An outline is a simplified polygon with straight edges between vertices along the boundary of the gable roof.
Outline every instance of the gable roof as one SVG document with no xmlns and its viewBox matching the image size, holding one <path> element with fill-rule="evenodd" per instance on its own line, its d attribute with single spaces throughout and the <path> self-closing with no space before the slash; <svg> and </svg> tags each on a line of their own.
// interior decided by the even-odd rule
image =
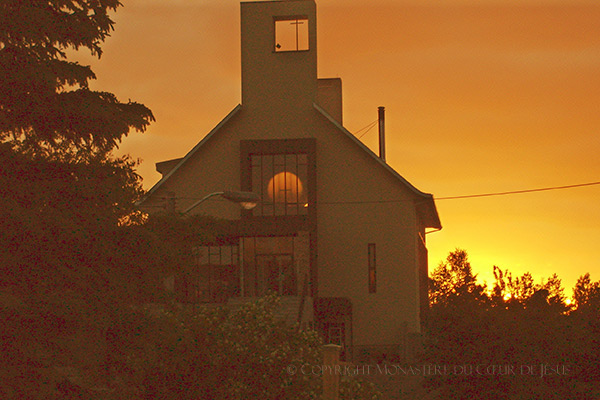
<svg viewBox="0 0 600 400">
<path fill-rule="evenodd" d="M 314 102 L 313 107 L 335 126 L 341 132 L 345 135 L 365 152 L 402 184 L 422 200 L 416 203 L 419 212 L 426 226 L 430 228 L 441 229 L 441 224 L 432 194 L 422 192 L 404 178 L 358 139 L 322 108 Z"/>
<path fill-rule="evenodd" d="M 218 131 L 235 115 L 240 111 L 241 105 L 239 104 L 224 118 L 195 146 L 182 158 L 181 158 L 177 164 L 152 187 L 137 204 L 138 205 L 142 204 L 157 190 L 184 164 Z M 175 161 L 174 159 L 169 161 Z"/>
<path fill-rule="evenodd" d="M 315 103 L 313 103 L 313 107 L 331 123 L 343 134 L 346 136 L 362 150 L 367 153 L 370 157 L 403 185 L 409 189 L 420 201 L 415 202 L 417 209 L 426 227 L 432 228 L 441 229 L 441 224 L 432 194 L 426 193 L 419 190 L 399 174 L 331 116 L 325 110 Z M 177 164 L 155 184 L 136 205 L 142 205 L 149 198 L 180 168 L 235 115 L 239 112 L 242 107 L 239 103 L 226 117 L 222 120 L 195 146 L 182 158 L 177 160 L 169 160 Z"/>
</svg>

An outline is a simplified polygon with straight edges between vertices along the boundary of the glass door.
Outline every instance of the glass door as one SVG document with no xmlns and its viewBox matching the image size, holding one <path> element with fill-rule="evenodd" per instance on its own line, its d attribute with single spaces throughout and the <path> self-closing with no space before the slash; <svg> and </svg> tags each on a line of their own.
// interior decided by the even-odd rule
<svg viewBox="0 0 600 400">
<path fill-rule="evenodd" d="M 256 262 L 258 277 L 257 287 L 259 296 L 265 295 L 271 292 L 274 292 L 282 296 L 289 296 L 297 294 L 297 282 L 292 255 L 280 255 L 256 255 Z"/>
</svg>

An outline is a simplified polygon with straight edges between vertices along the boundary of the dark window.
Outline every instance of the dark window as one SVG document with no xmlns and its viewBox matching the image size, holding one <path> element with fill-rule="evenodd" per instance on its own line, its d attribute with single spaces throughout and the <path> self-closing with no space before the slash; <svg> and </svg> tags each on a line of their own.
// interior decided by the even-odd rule
<svg viewBox="0 0 600 400">
<path fill-rule="evenodd" d="M 369 293 L 376 293 L 376 245 L 373 243 L 368 243 L 368 279 Z"/>
<path fill-rule="evenodd" d="M 298 289 L 296 265 L 294 261 L 295 246 L 297 241 L 295 237 L 289 236 L 275 236 L 273 237 L 247 237 L 242 239 L 243 247 L 244 279 L 245 296 L 262 296 L 273 292 L 283 296 L 297 295 Z"/>
<path fill-rule="evenodd" d="M 176 294 L 178 301 L 186 303 L 213 302 L 225 302 L 228 298 L 240 295 L 239 270 L 238 265 L 239 253 L 237 244 L 230 246 L 198 246 L 193 248 L 193 256 L 194 262 L 191 269 L 178 275 L 176 281 Z"/>
<path fill-rule="evenodd" d="M 261 201 L 253 211 L 254 216 L 308 215 L 308 166 L 306 154 L 256 154 L 251 156 L 251 182 L 252 191 L 261 197 Z"/>
<path fill-rule="evenodd" d="M 294 51 L 303 51 L 309 49 L 309 34 L 308 19 L 305 17 L 289 17 L 285 18 L 279 18 L 275 20 L 275 52 Z"/>
</svg>

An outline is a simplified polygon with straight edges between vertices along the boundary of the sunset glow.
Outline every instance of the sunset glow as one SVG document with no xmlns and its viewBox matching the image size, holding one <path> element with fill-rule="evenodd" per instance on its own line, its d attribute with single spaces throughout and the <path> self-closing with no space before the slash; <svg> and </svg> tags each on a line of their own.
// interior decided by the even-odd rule
<svg viewBox="0 0 600 400">
<path fill-rule="evenodd" d="M 413 185 L 437 198 L 560 186 L 600 181 L 600 6 L 598 2 L 556 1 L 387 1 L 317 0 L 319 78 L 342 77 L 345 127 L 354 133 L 377 119 L 377 106 L 386 106 L 387 162 Z M 150 107 L 157 120 L 144 135 L 133 133 L 121 144 L 121 151 L 143 160 L 139 170 L 148 189 L 160 178 L 153 163 L 183 156 L 241 101 L 239 2 L 234 0 L 170 1 L 123 0 L 124 7 L 115 14 L 115 32 L 106 42 L 100 62 L 82 54 L 79 62 L 91 65 L 99 78 L 91 87 L 113 92 L 124 102 L 130 97 Z M 457 247 L 467 250 L 474 270 L 482 281 L 493 282 L 492 265 L 519 275 L 530 270 L 537 282 L 556 272 L 563 281 L 568 296 L 577 278 L 589 271 L 593 280 L 600 280 L 600 185 L 577 188 L 491 197 L 440 200 L 436 203 L 444 229 L 427 236 L 430 270 Z M 377 134 L 374 128 L 359 139 L 377 153 Z"/>
</svg>

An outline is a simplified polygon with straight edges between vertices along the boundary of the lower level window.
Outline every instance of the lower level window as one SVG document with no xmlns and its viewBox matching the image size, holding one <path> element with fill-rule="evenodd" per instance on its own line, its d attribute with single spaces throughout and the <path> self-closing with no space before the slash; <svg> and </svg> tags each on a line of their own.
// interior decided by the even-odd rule
<svg viewBox="0 0 600 400">
<path fill-rule="evenodd" d="M 297 238 L 292 236 L 276 236 L 272 237 L 248 237 L 242 239 L 243 249 L 244 281 L 245 296 L 262 296 L 272 292 L 284 296 L 293 296 L 298 294 L 298 275 L 296 259 L 303 247 Z"/>
<path fill-rule="evenodd" d="M 240 276 L 238 264 L 238 246 L 198 246 L 193 249 L 194 265 L 187 271 L 180 273 L 176 279 L 175 286 L 177 301 L 185 303 L 218 302 L 224 302 L 231 297 L 240 296 Z"/>
</svg>

